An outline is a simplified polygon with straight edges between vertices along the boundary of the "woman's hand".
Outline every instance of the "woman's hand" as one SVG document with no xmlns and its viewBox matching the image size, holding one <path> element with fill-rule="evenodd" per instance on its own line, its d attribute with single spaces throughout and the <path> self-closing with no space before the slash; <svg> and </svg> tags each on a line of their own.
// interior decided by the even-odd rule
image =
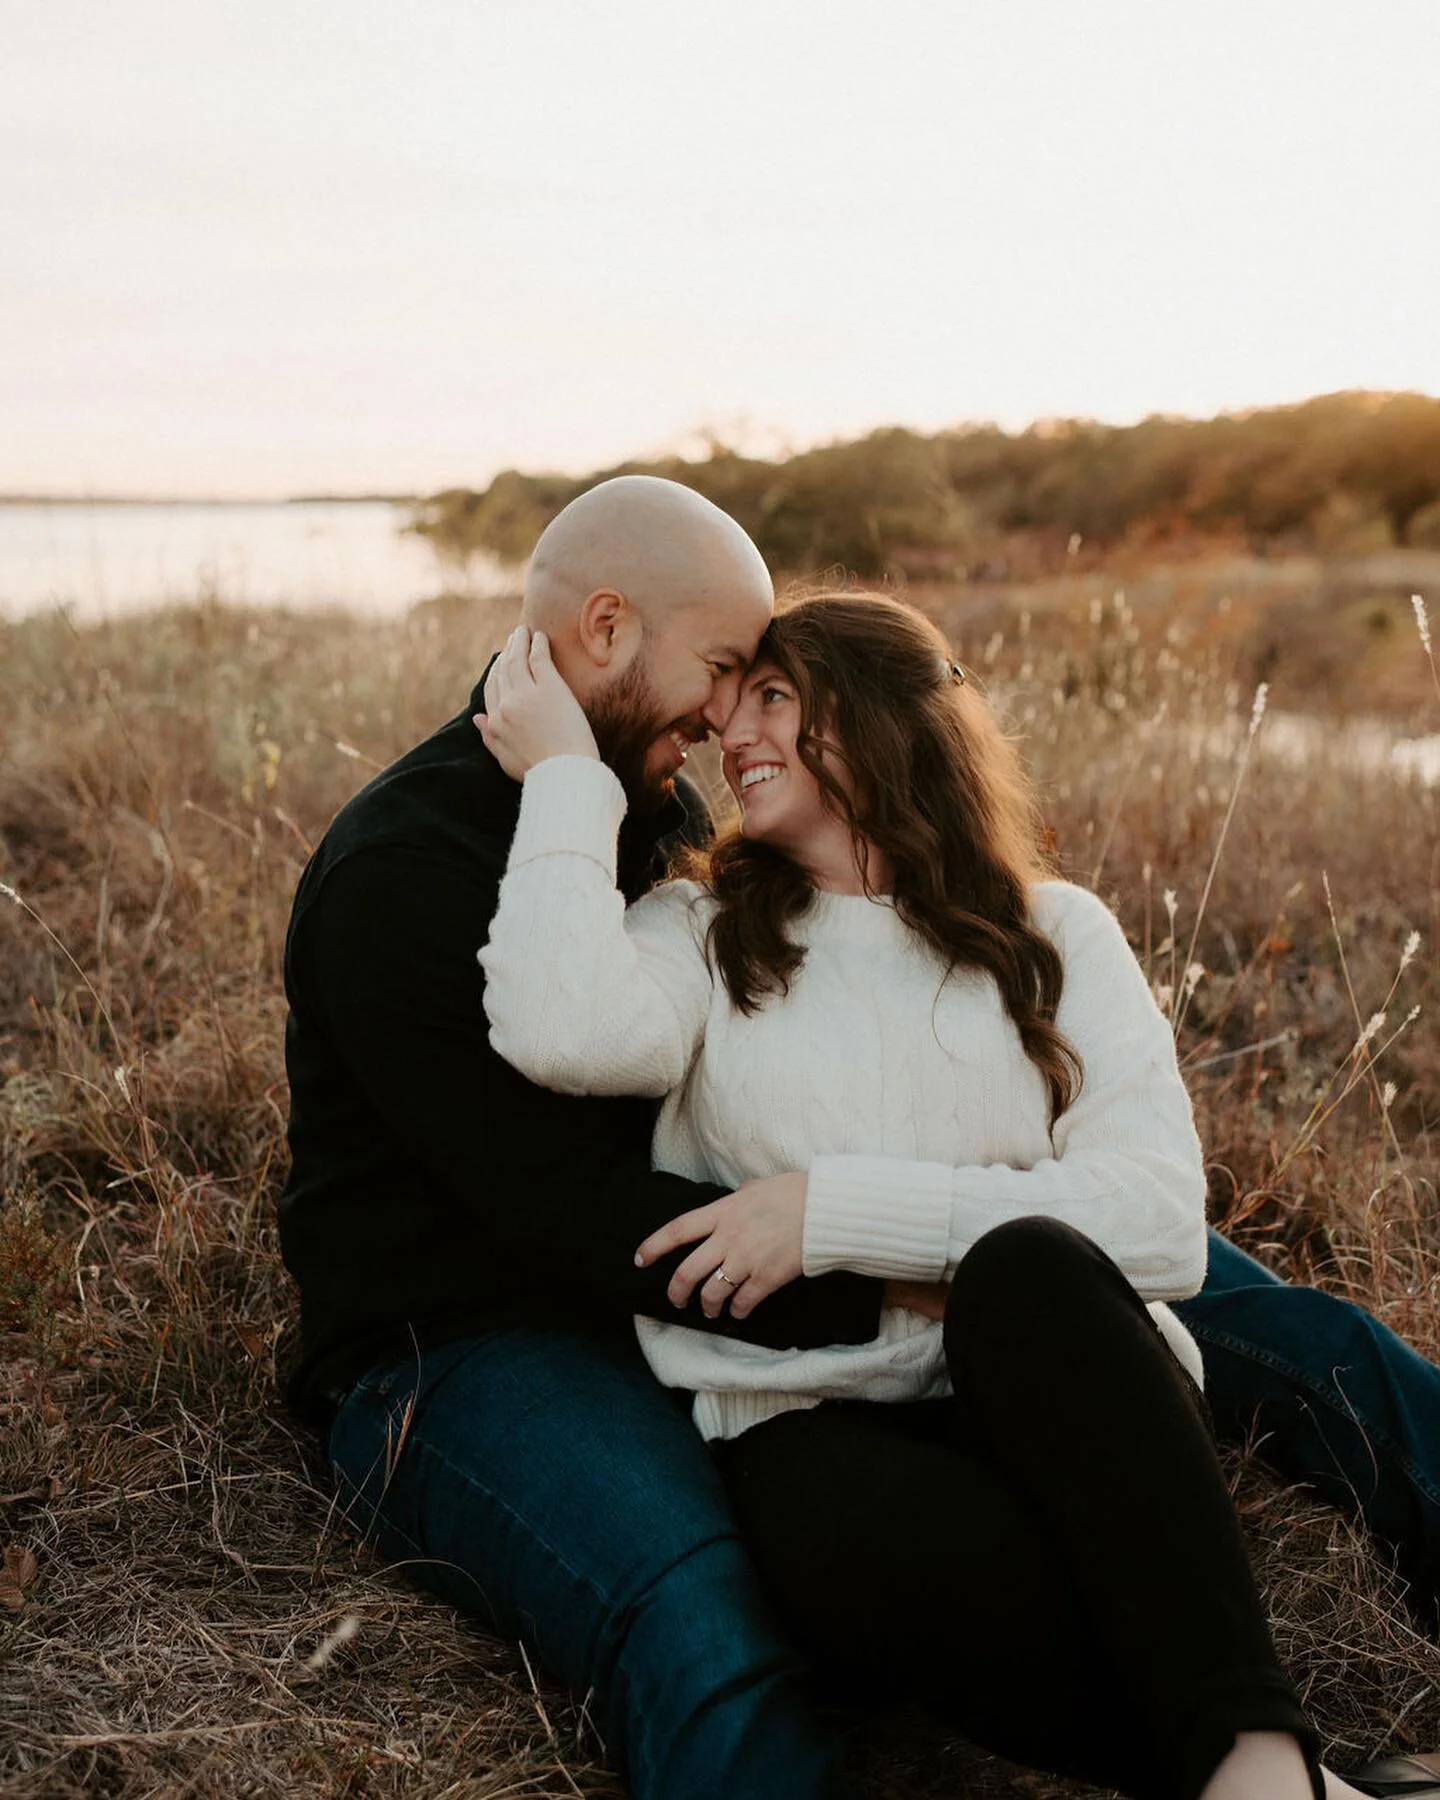
<svg viewBox="0 0 1440 1800">
<path fill-rule="evenodd" d="M 519 626 L 514 630 L 487 677 L 484 690 L 486 712 L 472 717 L 485 743 L 507 774 L 518 781 L 539 762 L 558 755 L 579 755 L 600 759 L 595 739 L 582 707 L 554 666 L 546 634 Z"/>
<path fill-rule="evenodd" d="M 891 1279 L 884 1284 L 884 1304 L 889 1307 L 905 1308 L 935 1322 L 943 1322 L 950 1289 L 947 1283 Z"/>
<path fill-rule="evenodd" d="M 802 1274 L 804 1212 L 808 1177 L 804 1173 L 794 1172 L 748 1181 L 732 1194 L 675 1218 L 643 1242 L 635 1257 L 641 1268 L 689 1242 L 698 1246 L 676 1269 L 666 1293 L 677 1309 L 685 1307 L 698 1287 L 703 1313 L 714 1320 L 729 1302 L 733 1317 L 744 1319 L 762 1299 Z"/>
</svg>

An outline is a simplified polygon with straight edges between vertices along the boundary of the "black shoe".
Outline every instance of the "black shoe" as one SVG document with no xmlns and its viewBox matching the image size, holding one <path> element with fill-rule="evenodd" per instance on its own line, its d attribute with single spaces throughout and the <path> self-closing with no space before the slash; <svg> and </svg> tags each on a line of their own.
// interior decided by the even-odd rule
<svg viewBox="0 0 1440 1800">
<path fill-rule="evenodd" d="M 1344 1779 L 1364 1794 L 1388 1800 L 1421 1800 L 1430 1796 L 1440 1796 L 1440 1754 L 1430 1754 L 1394 1757 L 1373 1761 Z"/>
</svg>

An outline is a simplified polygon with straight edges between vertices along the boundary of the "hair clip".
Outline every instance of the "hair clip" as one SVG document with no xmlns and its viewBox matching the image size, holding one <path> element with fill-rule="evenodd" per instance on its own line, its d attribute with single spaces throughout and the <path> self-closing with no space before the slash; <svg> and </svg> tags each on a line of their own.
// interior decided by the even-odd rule
<svg viewBox="0 0 1440 1800">
<path fill-rule="evenodd" d="M 966 672 L 957 662 L 951 661 L 948 665 L 950 675 L 957 685 L 963 685 L 966 680 Z"/>
</svg>

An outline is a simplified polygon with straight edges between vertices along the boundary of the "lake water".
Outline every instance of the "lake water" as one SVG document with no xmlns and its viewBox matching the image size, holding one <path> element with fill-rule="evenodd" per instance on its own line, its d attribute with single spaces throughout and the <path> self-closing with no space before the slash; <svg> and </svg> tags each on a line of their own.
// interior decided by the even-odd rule
<svg viewBox="0 0 1440 1800">
<path fill-rule="evenodd" d="M 67 605 L 78 619 L 93 619 L 211 595 L 233 604 L 286 605 L 300 609 L 343 608 L 369 614 L 395 613 L 444 591 L 489 593 L 513 590 L 516 576 L 481 558 L 460 569 L 440 562 L 425 540 L 403 533 L 410 509 L 384 502 L 298 502 L 289 504 L 0 505 L 0 617 L 14 618 L 55 605 Z"/>
<path fill-rule="evenodd" d="M 1344 765 L 1370 771 L 1388 771 L 1415 778 L 1428 785 L 1440 784 L 1440 735 L 1403 739 L 1377 720 L 1354 720 L 1339 726 L 1300 715 L 1279 713 L 1265 718 L 1258 737 L 1257 750 L 1293 767 L 1307 764 L 1321 756 L 1330 756 Z"/>
</svg>

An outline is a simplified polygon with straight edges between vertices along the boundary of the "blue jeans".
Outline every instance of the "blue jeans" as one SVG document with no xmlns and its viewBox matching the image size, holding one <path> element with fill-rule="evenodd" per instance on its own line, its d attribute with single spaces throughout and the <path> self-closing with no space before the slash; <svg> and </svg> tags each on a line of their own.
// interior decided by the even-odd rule
<svg viewBox="0 0 1440 1800">
<path fill-rule="evenodd" d="M 626 1773 L 635 1800 L 745 1796 L 750 1800 L 839 1800 L 850 1792 L 835 1772 L 834 1742 L 811 1712 L 808 1669 L 771 1616 L 708 1449 L 693 1428 L 684 1399 L 658 1386 L 633 1344 L 519 1327 L 472 1337 L 371 1370 L 341 1403 L 330 1434 L 330 1453 L 349 1518 L 375 1536 L 381 1552 L 442 1598 L 525 1643 L 550 1672 L 590 1703 L 610 1756 Z"/>
<path fill-rule="evenodd" d="M 1212 1231 L 1208 1277 L 1200 1295 L 1173 1307 L 1202 1347 L 1207 1394 L 1221 1439 L 1238 1442 L 1254 1436 L 1261 1458 L 1286 1480 L 1304 1483 L 1353 1517 L 1359 1517 L 1393 1552 L 1416 1609 L 1432 1621 L 1440 1608 L 1440 1371 L 1362 1308 L 1313 1288 L 1287 1284 Z"/>
</svg>

